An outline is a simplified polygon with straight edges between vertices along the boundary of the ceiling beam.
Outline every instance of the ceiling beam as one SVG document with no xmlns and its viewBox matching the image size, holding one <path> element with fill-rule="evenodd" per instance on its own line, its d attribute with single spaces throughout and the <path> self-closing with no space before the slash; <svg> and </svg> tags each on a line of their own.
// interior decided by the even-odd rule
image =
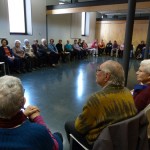
<svg viewBox="0 0 150 150">
<path fill-rule="evenodd" d="M 125 4 L 116 4 L 106 5 L 90 6 L 70 8 L 66 8 L 56 9 L 47 10 L 47 15 L 50 14 L 62 14 L 75 13 L 84 12 L 82 11 L 89 12 L 104 11 L 126 11 L 128 8 L 128 3 L 123 3 Z M 149 9 L 150 11 L 150 2 L 146 2 L 148 1 L 144 2 L 137 2 L 136 5 L 136 9 Z"/>
</svg>

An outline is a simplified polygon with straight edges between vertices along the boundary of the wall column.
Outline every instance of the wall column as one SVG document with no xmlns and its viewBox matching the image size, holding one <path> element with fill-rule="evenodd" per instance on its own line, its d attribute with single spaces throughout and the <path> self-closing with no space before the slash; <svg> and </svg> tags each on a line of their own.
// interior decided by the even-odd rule
<svg viewBox="0 0 150 150">
<path fill-rule="evenodd" d="M 149 16 L 149 20 L 148 31 L 147 35 L 146 48 L 144 54 L 144 59 L 148 59 L 149 55 L 148 57 L 149 53 L 150 43 L 150 18 Z"/>
<path fill-rule="evenodd" d="M 127 85 L 128 73 L 129 65 L 130 57 L 130 53 L 132 41 L 133 30 L 134 20 L 135 12 L 136 4 L 136 0 L 129 0 L 128 3 L 128 12 L 126 24 L 125 37 L 125 46 L 123 58 L 123 65 L 125 73 L 125 86 Z"/>
</svg>

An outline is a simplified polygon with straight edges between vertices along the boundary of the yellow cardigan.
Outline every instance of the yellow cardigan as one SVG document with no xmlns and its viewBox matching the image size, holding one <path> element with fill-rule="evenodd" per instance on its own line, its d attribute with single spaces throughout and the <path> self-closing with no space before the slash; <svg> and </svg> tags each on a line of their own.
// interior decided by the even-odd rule
<svg viewBox="0 0 150 150">
<path fill-rule="evenodd" d="M 114 85 L 110 85 L 100 91 L 95 93 L 89 97 L 87 102 L 83 109 L 82 113 L 79 115 L 75 121 L 75 126 L 76 130 L 85 136 L 89 144 L 93 144 L 93 143 L 97 138 L 100 134 L 100 133 L 105 127 L 109 125 L 134 116 L 137 112 L 134 102 L 133 98 L 130 92 L 127 88 L 115 86 Z"/>
</svg>

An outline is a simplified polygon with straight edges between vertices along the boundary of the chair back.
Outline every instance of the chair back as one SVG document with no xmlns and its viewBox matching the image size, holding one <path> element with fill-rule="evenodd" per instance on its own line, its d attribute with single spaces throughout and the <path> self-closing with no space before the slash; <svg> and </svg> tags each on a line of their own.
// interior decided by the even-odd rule
<svg viewBox="0 0 150 150">
<path fill-rule="evenodd" d="M 142 111 L 133 117 L 120 122 L 114 124 L 109 126 L 104 129 L 103 130 L 100 135 L 97 139 L 94 144 L 93 150 L 149 150 L 148 143 L 147 133 L 148 121 L 144 111 Z"/>
</svg>

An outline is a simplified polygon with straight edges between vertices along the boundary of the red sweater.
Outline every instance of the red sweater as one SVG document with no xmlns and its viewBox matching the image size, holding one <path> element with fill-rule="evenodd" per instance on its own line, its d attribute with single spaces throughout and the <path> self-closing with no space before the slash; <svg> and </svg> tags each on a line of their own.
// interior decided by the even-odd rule
<svg viewBox="0 0 150 150">
<path fill-rule="evenodd" d="M 133 97 L 135 102 L 136 107 L 138 110 L 139 111 L 143 110 L 150 102 L 150 85 L 149 85 L 144 89 L 140 90 L 136 92 L 135 92 Z"/>
</svg>

